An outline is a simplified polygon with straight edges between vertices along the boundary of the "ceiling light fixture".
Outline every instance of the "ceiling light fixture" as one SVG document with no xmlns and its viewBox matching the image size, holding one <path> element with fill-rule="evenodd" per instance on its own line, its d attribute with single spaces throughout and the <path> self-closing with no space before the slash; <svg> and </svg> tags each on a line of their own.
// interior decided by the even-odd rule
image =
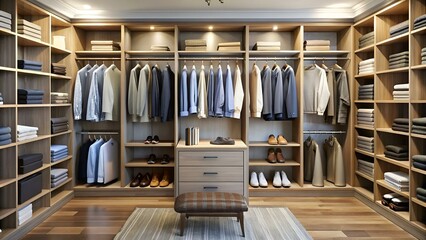
<svg viewBox="0 0 426 240">
<path fill-rule="evenodd" d="M 276 25 L 274 25 L 272 29 L 274 31 L 278 30 L 278 26 Z"/>
<path fill-rule="evenodd" d="M 209 7 L 211 3 L 211 0 L 205 0 L 205 2 L 206 2 Z M 224 3 L 224 0 L 217 0 L 221 3 Z"/>
<path fill-rule="evenodd" d="M 209 26 L 208 28 L 210 31 L 213 30 L 213 26 Z"/>
<path fill-rule="evenodd" d="M 150 30 L 154 30 L 156 28 L 154 26 L 150 26 Z"/>
</svg>

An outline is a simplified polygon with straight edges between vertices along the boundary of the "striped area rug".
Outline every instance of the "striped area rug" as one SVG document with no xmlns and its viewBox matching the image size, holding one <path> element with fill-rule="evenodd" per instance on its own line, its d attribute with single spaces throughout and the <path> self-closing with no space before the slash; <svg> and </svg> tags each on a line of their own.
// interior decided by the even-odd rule
<svg viewBox="0 0 426 240">
<path fill-rule="evenodd" d="M 249 211 L 244 214 L 245 220 L 245 238 L 241 237 L 241 232 L 240 225 L 235 218 L 227 217 L 190 217 L 187 222 L 184 235 L 183 237 L 179 236 L 179 214 L 175 212 L 173 208 L 137 208 L 127 220 L 120 232 L 116 235 L 114 239 L 132 240 L 159 239 L 226 239 L 289 239 L 293 240 L 298 239 L 312 239 L 311 237 L 291 212 L 288 208 L 249 208 Z"/>
</svg>

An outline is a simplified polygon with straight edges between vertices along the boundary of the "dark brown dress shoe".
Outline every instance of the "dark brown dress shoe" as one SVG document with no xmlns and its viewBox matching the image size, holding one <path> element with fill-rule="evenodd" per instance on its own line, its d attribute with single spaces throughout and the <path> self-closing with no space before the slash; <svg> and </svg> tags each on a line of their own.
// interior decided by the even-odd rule
<svg viewBox="0 0 426 240">
<path fill-rule="evenodd" d="M 275 150 L 277 162 L 280 163 L 284 163 L 285 161 L 282 151 L 280 148 L 278 148 Z"/>
<path fill-rule="evenodd" d="M 142 179 L 142 175 L 143 174 L 139 173 L 136 175 L 137 176 L 133 178 L 130 184 L 130 187 L 137 187 L 139 186 Z"/>
<path fill-rule="evenodd" d="M 267 162 L 272 163 L 276 163 L 277 161 L 274 150 L 273 148 L 269 148 L 268 150 L 268 154 L 266 160 Z"/>
<path fill-rule="evenodd" d="M 147 174 L 145 174 L 140 183 L 140 187 L 146 187 L 150 185 L 151 180 L 151 176 L 148 172 Z"/>
</svg>

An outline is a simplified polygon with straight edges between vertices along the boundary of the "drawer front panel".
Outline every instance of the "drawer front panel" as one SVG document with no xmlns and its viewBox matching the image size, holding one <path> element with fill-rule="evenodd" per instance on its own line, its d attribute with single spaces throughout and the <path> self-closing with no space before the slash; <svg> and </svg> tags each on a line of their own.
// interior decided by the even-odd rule
<svg viewBox="0 0 426 240">
<path fill-rule="evenodd" d="M 207 166 L 243 166 L 244 161 L 243 157 L 243 152 L 179 152 L 179 166 L 192 166 L 196 165 Z"/>
<path fill-rule="evenodd" d="M 218 182 L 215 183 L 211 182 L 200 182 L 196 183 L 188 182 L 180 182 L 179 185 L 179 194 L 181 194 L 189 192 L 227 192 L 238 193 L 242 195 L 243 195 L 243 182 L 222 183 Z"/>
<path fill-rule="evenodd" d="M 212 181 L 216 182 L 233 181 L 243 181 L 243 167 L 179 167 L 179 181 L 195 181 L 208 182 Z"/>
</svg>

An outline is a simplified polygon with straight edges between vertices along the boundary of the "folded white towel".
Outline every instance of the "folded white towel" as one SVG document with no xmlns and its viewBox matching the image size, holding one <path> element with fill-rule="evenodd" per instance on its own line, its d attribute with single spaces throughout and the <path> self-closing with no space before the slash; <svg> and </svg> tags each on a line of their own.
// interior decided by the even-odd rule
<svg viewBox="0 0 426 240">
<path fill-rule="evenodd" d="M 409 176 L 408 174 L 404 172 L 397 171 L 395 172 L 386 172 L 384 173 L 384 177 L 390 179 L 395 180 L 397 182 L 401 184 L 410 182 L 409 181 Z"/>
<path fill-rule="evenodd" d="M 374 113 L 374 109 L 360 108 L 362 109 L 358 109 L 357 112 L 372 113 Z"/>
<path fill-rule="evenodd" d="M 368 59 L 364 60 L 359 63 L 360 66 L 369 64 L 374 63 L 375 59 L 373 58 Z"/>
<path fill-rule="evenodd" d="M 37 131 L 39 130 L 38 127 L 29 126 L 21 125 L 17 125 L 17 132 L 18 134 L 32 131 Z"/>
<path fill-rule="evenodd" d="M 406 84 L 398 84 L 394 85 L 394 90 L 409 89 L 409 83 L 404 83 Z"/>
</svg>

